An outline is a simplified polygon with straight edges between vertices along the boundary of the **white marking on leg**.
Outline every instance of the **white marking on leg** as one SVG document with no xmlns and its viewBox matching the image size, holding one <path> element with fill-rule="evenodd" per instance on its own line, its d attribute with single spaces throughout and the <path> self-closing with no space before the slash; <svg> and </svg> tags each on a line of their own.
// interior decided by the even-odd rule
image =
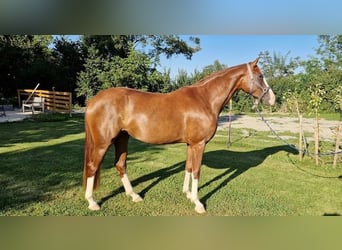
<svg viewBox="0 0 342 250">
<path fill-rule="evenodd" d="M 93 195 L 93 188 L 94 184 L 95 176 L 91 176 L 93 177 L 88 177 L 87 180 L 86 188 L 85 197 L 87 200 L 89 204 L 88 208 L 95 211 L 100 209 L 100 206 L 97 204 L 93 198 L 92 193 Z"/>
<path fill-rule="evenodd" d="M 122 178 L 121 179 L 122 182 L 125 190 L 126 195 L 127 195 L 131 196 L 133 201 L 135 202 L 139 202 L 143 200 L 142 199 L 139 195 L 134 192 L 131 184 L 128 178 L 127 174 L 124 174 Z"/>
<path fill-rule="evenodd" d="M 191 201 L 195 203 L 195 211 L 200 214 L 205 213 L 205 209 L 202 203 L 199 201 L 198 196 L 198 179 L 194 179 L 193 173 L 192 175 L 192 184 L 191 197 Z"/>
<path fill-rule="evenodd" d="M 190 181 L 191 172 L 185 171 L 185 174 L 183 186 L 183 193 L 185 193 L 188 199 L 191 199 L 191 195 L 189 187 Z"/>
</svg>

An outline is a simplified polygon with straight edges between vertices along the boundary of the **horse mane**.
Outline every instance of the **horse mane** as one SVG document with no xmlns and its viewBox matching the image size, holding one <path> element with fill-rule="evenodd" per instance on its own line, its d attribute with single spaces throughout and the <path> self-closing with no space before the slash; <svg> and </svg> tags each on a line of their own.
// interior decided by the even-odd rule
<svg viewBox="0 0 342 250">
<path fill-rule="evenodd" d="M 204 85 L 208 82 L 219 76 L 229 68 L 225 68 L 225 69 L 214 72 L 200 80 L 189 86 L 199 86 Z"/>
<path fill-rule="evenodd" d="M 238 66 L 228 67 L 218 71 L 214 72 L 200 80 L 191 85 L 189 85 L 189 87 L 194 86 L 202 86 L 209 82 L 210 82 L 214 79 L 219 77 L 227 73 L 227 71 L 228 71 L 232 70 L 241 66 L 242 65 L 236 65 Z"/>
</svg>

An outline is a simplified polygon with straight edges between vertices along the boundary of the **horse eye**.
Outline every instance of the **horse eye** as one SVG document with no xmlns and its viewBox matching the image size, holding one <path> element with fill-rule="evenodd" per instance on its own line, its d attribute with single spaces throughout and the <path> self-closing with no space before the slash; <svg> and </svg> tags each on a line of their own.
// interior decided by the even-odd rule
<svg viewBox="0 0 342 250">
<path fill-rule="evenodd" d="M 263 79 L 263 75 L 260 74 L 259 77 L 259 79 Z"/>
</svg>

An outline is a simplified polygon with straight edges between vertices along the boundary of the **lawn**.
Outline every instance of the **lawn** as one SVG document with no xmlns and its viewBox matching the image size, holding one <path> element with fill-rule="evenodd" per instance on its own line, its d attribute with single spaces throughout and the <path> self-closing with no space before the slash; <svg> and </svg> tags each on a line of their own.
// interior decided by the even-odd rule
<svg viewBox="0 0 342 250">
<path fill-rule="evenodd" d="M 128 174 L 136 191 L 144 198 L 144 202 L 134 203 L 124 193 L 117 173 L 113 165 L 114 156 L 112 147 L 108 152 L 101 167 L 101 187 L 93 193 L 101 205 L 101 211 L 93 212 L 88 210 L 82 186 L 83 156 L 84 138 L 83 117 L 79 115 L 68 119 L 53 120 L 53 119 L 0 124 L 0 215 L 146 215 L 197 215 L 192 204 L 188 201 L 182 191 L 186 146 L 182 144 L 164 145 L 148 145 L 130 138 L 128 165 Z M 199 185 L 199 198 L 205 204 L 207 211 L 206 215 L 252 216 L 269 215 L 319 215 L 342 214 L 342 181 L 338 177 L 342 175 L 341 156 L 336 170 L 331 167 L 331 158 L 324 158 L 324 164 L 316 167 L 312 159 L 306 158 L 300 163 L 295 151 L 272 137 L 270 132 L 258 132 L 251 129 L 234 129 L 232 135 L 232 145 L 227 148 L 227 131 L 219 131 L 206 148 Z"/>
</svg>

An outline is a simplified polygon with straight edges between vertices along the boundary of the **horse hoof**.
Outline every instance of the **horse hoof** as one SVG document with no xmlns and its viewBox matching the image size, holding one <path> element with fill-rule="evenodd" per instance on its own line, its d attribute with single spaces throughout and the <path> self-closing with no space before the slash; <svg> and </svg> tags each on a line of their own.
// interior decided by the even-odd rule
<svg viewBox="0 0 342 250">
<path fill-rule="evenodd" d="M 96 203 L 92 203 L 94 204 L 90 204 L 88 207 L 89 209 L 93 211 L 97 211 L 100 210 L 100 206 Z"/>
<path fill-rule="evenodd" d="M 137 194 L 132 197 L 133 202 L 141 202 L 143 199 Z"/>
<path fill-rule="evenodd" d="M 195 207 L 195 211 L 200 214 L 202 214 L 206 212 L 206 211 L 203 205 L 201 206 L 197 206 Z"/>
</svg>

